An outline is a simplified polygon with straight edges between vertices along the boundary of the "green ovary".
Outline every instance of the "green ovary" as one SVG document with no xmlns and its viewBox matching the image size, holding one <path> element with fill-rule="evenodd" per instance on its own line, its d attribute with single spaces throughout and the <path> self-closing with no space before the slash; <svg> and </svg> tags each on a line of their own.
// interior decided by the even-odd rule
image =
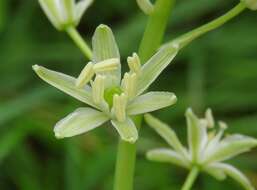
<svg viewBox="0 0 257 190">
<path fill-rule="evenodd" d="M 116 94 L 120 95 L 123 91 L 122 90 L 120 87 L 111 87 L 113 88 L 109 88 L 105 89 L 104 96 L 104 98 L 111 108 L 113 105 L 113 96 Z"/>
</svg>

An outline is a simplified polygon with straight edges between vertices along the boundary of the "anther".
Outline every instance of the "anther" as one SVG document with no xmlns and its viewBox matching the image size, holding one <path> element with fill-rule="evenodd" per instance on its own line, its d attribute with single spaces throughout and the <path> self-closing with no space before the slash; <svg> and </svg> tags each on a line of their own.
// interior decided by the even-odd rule
<svg viewBox="0 0 257 190">
<path fill-rule="evenodd" d="M 93 63 L 91 62 L 89 62 L 84 68 L 80 74 L 76 81 L 76 84 L 75 84 L 77 88 L 82 88 L 84 86 L 91 80 L 94 75 Z"/>
</svg>

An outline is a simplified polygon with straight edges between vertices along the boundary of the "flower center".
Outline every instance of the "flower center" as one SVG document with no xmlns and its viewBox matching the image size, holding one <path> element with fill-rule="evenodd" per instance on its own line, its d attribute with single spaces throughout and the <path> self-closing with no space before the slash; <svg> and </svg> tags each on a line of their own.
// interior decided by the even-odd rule
<svg viewBox="0 0 257 190">
<path fill-rule="evenodd" d="M 121 95 L 123 91 L 122 90 L 120 87 L 113 87 L 105 89 L 104 94 L 104 98 L 106 102 L 107 102 L 110 107 L 114 106 L 113 105 L 113 98 L 115 94 L 120 95 Z"/>
</svg>

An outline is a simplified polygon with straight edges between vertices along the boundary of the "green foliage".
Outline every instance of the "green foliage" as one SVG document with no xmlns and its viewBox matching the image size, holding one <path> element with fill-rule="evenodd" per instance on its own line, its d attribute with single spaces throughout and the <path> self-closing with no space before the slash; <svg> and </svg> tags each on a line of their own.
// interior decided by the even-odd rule
<svg viewBox="0 0 257 190">
<path fill-rule="evenodd" d="M 64 34 L 56 32 L 48 21 L 35 0 L 0 0 L 0 109 L 0 189 L 6 190 L 13 189 L 27 190 L 44 188 L 49 190 L 62 189 L 81 189 L 95 190 L 99 189 L 108 190 L 112 189 L 113 171 L 115 159 L 116 143 L 116 134 L 110 126 L 105 126 L 104 130 L 97 130 L 84 135 L 75 140 L 56 140 L 52 131 L 54 124 L 61 118 L 77 108 L 80 103 L 68 97 L 40 81 L 32 71 L 31 66 L 35 64 L 43 65 L 59 71 L 77 76 L 86 63 L 84 57 Z M 177 56 L 173 63 L 168 67 L 151 87 L 155 90 L 175 91 L 179 101 L 176 105 L 155 114 L 175 128 L 184 143 L 186 138 L 184 116 L 185 109 L 190 105 L 202 115 L 206 107 L 211 107 L 217 118 L 227 121 L 229 127 L 228 131 L 240 133 L 257 137 L 257 57 L 256 53 L 257 43 L 257 37 L 256 12 L 247 11 L 221 28 L 195 41 Z M 85 38 L 90 39 L 95 28 L 102 23 L 111 25 L 117 39 L 123 59 L 138 49 L 146 24 L 147 18 L 136 5 L 136 1 L 96 0 L 85 16 L 81 21 L 79 28 Z M 151 129 L 144 125 L 140 131 L 142 139 L 138 142 L 139 150 L 136 168 L 135 189 L 157 190 L 179 189 L 186 175 L 186 171 L 169 165 L 152 163 L 145 159 L 144 154 L 148 149 L 159 145 L 160 139 Z M 207 4 L 205 0 L 182 0 L 177 2 L 171 16 L 166 34 L 165 41 L 173 39 L 177 36 L 219 16 L 234 6 L 239 1 L 231 0 L 210 0 Z M 256 158 L 257 154 L 256 150 L 250 154 L 246 154 L 233 160 L 233 164 L 242 169 L 256 186 L 257 176 Z M 198 179 L 195 189 L 241 189 L 233 181 L 227 180 L 223 183 L 218 182 L 210 177 L 203 175 Z"/>
</svg>

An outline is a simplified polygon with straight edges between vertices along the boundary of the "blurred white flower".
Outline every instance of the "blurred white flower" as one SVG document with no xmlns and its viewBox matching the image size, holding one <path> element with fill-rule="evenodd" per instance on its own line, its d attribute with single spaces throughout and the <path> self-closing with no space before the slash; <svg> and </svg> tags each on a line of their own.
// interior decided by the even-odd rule
<svg viewBox="0 0 257 190">
<path fill-rule="evenodd" d="M 139 7 L 144 13 L 148 15 L 152 14 L 154 10 L 154 6 L 151 2 L 150 0 L 136 0 Z"/>
<path fill-rule="evenodd" d="M 125 73 L 121 80 L 121 67 L 119 51 L 112 32 L 108 26 L 100 25 L 96 30 L 93 39 L 93 60 L 86 65 L 77 79 L 67 75 L 46 69 L 46 68 L 36 65 L 32 67 L 38 75 L 46 82 L 94 108 L 80 108 L 75 111 L 56 124 L 54 130 L 56 137 L 60 138 L 69 137 L 86 132 L 95 128 L 110 120 L 112 124 L 118 132 L 123 140 L 134 144 L 138 137 L 137 129 L 130 116 L 132 116 L 149 112 L 169 106 L 175 103 L 177 99 L 173 93 L 167 92 L 149 92 L 142 94 L 168 65 L 173 60 L 177 53 L 177 49 L 172 46 L 160 49 L 155 55 L 142 66 L 139 58 L 136 53 L 127 59 L 130 71 Z"/>
<path fill-rule="evenodd" d="M 56 28 L 59 30 L 64 30 L 71 26 L 74 27 L 78 25 L 84 13 L 91 4 L 92 4 L 93 0 L 80 0 L 77 4 L 75 0 L 39 0 L 40 5 L 44 11 L 46 15 L 50 21 L 54 26 Z"/>
<path fill-rule="evenodd" d="M 147 154 L 147 158 L 152 161 L 167 162 L 183 167 L 190 170 L 196 168 L 211 175 L 219 180 L 224 180 L 227 175 L 240 183 L 245 189 L 250 190 L 254 189 L 248 180 L 240 171 L 230 164 L 223 163 L 223 161 L 227 160 L 237 155 L 250 150 L 252 148 L 257 146 L 257 141 L 256 139 L 238 134 L 230 135 L 224 138 L 222 138 L 224 132 L 226 128 L 226 124 L 222 122 L 218 122 L 220 128 L 216 133 L 214 127 L 214 121 L 210 109 L 207 110 L 205 118 L 200 119 L 195 115 L 191 109 L 188 109 L 186 113 L 188 137 L 189 148 L 184 147 L 173 130 L 167 125 L 163 123 L 149 114 L 145 114 L 145 119 L 149 126 L 153 128 L 173 149 L 161 148 L 150 150 Z M 210 132 L 206 131 L 210 128 Z"/>
</svg>

